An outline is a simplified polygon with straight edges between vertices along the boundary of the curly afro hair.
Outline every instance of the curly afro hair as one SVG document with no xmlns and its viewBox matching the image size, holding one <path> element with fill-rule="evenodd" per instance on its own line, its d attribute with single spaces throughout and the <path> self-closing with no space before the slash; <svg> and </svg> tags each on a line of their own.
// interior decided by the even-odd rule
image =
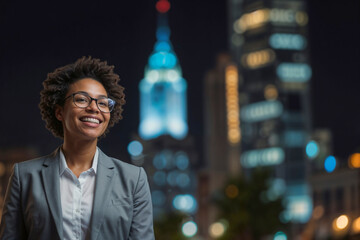
<svg viewBox="0 0 360 240">
<path fill-rule="evenodd" d="M 64 136 L 62 122 L 57 119 L 55 115 L 55 110 L 57 105 L 62 106 L 64 105 L 64 99 L 71 84 L 79 80 L 86 78 L 91 78 L 101 83 L 104 87 L 109 97 L 113 99 L 116 102 L 113 110 L 110 114 L 110 120 L 105 134 L 108 133 L 109 129 L 122 118 L 123 105 L 125 104 L 125 99 L 124 88 L 118 84 L 120 80 L 119 76 L 113 71 L 114 66 L 109 66 L 106 61 L 101 61 L 98 59 L 84 56 L 76 61 L 77 62 L 55 69 L 53 73 L 48 73 L 47 78 L 43 83 L 44 88 L 40 93 L 41 97 L 39 106 L 41 112 L 42 118 L 46 123 L 46 127 L 57 137 L 63 138 Z"/>
</svg>

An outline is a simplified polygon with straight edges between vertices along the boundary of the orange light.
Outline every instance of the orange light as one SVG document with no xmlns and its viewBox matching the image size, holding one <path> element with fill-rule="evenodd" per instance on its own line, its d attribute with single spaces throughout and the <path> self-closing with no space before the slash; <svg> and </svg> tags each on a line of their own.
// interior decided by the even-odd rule
<svg viewBox="0 0 360 240">
<path fill-rule="evenodd" d="M 259 9 L 254 11 L 243 15 L 237 22 L 238 26 L 237 28 L 241 30 L 241 32 L 244 32 L 250 29 L 254 29 L 263 26 L 269 19 L 269 14 L 270 10 L 268 9 Z"/>
<path fill-rule="evenodd" d="M 231 65 L 225 68 L 225 74 L 226 96 L 227 119 L 228 133 L 228 139 L 231 144 L 235 144 L 239 143 L 241 137 L 240 128 L 239 114 L 238 91 L 238 80 L 239 82 L 237 66 Z"/>
<path fill-rule="evenodd" d="M 342 215 L 338 217 L 339 218 L 334 219 L 333 224 L 333 229 L 339 231 L 343 230 L 348 227 L 349 222 L 349 218 L 345 215 Z"/>
<path fill-rule="evenodd" d="M 360 217 L 359 217 L 355 219 L 352 225 L 352 231 L 355 233 L 359 233 L 360 231 Z"/>
<path fill-rule="evenodd" d="M 246 67 L 253 69 L 265 66 L 271 63 L 275 60 L 275 52 L 271 49 L 264 49 L 262 50 L 261 50 L 253 52 L 246 54 L 242 57 L 242 64 Z"/>
<path fill-rule="evenodd" d="M 297 12 L 295 15 L 296 22 L 301 26 L 303 26 L 307 24 L 308 22 L 308 16 L 306 12 L 299 11 L 301 12 Z"/>
<path fill-rule="evenodd" d="M 319 205 L 320 206 L 316 206 L 313 211 L 313 218 L 317 220 L 321 218 L 322 217 L 324 213 L 324 209 L 323 206 Z"/>
<path fill-rule="evenodd" d="M 264 95 L 265 99 L 270 100 L 274 100 L 278 98 L 278 91 L 276 87 L 274 85 L 270 84 L 266 86 L 264 90 Z"/>
<path fill-rule="evenodd" d="M 352 154 L 349 158 L 349 159 L 348 163 L 351 168 L 360 168 L 360 153 L 356 153 Z"/>
<path fill-rule="evenodd" d="M 234 198 L 238 196 L 239 192 L 238 188 L 234 184 L 230 184 L 232 185 L 227 186 L 225 190 L 226 196 L 230 198 Z"/>
</svg>

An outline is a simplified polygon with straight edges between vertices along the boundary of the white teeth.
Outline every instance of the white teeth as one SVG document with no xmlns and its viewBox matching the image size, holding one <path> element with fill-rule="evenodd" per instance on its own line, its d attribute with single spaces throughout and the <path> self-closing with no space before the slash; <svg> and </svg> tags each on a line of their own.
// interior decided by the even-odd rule
<svg viewBox="0 0 360 240">
<path fill-rule="evenodd" d="M 98 119 L 85 117 L 85 118 L 80 119 L 85 122 L 90 122 L 99 124 L 99 120 Z"/>
</svg>

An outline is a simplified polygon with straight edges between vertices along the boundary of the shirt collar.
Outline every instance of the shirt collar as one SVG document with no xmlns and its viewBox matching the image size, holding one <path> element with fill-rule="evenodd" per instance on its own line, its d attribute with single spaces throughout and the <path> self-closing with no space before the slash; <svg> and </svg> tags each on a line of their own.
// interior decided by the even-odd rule
<svg viewBox="0 0 360 240">
<path fill-rule="evenodd" d="M 60 149 L 60 163 L 59 172 L 60 176 L 62 175 L 66 168 L 67 170 L 68 166 L 66 162 L 66 160 L 61 148 Z M 96 151 L 93 159 L 91 168 L 94 172 L 96 174 L 98 162 L 98 156 L 99 154 L 98 147 L 96 147 Z"/>
</svg>

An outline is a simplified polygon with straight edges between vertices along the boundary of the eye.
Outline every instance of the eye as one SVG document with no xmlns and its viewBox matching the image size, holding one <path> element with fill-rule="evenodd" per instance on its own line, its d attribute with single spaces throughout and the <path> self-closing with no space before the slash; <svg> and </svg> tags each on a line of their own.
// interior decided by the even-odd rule
<svg viewBox="0 0 360 240">
<path fill-rule="evenodd" d="M 76 94 L 74 97 L 75 102 L 80 103 L 88 103 L 89 101 L 88 97 L 87 97 L 84 95 L 80 94 Z"/>
<path fill-rule="evenodd" d="M 106 99 L 98 99 L 98 105 L 102 107 L 108 107 L 108 100 Z"/>
</svg>

